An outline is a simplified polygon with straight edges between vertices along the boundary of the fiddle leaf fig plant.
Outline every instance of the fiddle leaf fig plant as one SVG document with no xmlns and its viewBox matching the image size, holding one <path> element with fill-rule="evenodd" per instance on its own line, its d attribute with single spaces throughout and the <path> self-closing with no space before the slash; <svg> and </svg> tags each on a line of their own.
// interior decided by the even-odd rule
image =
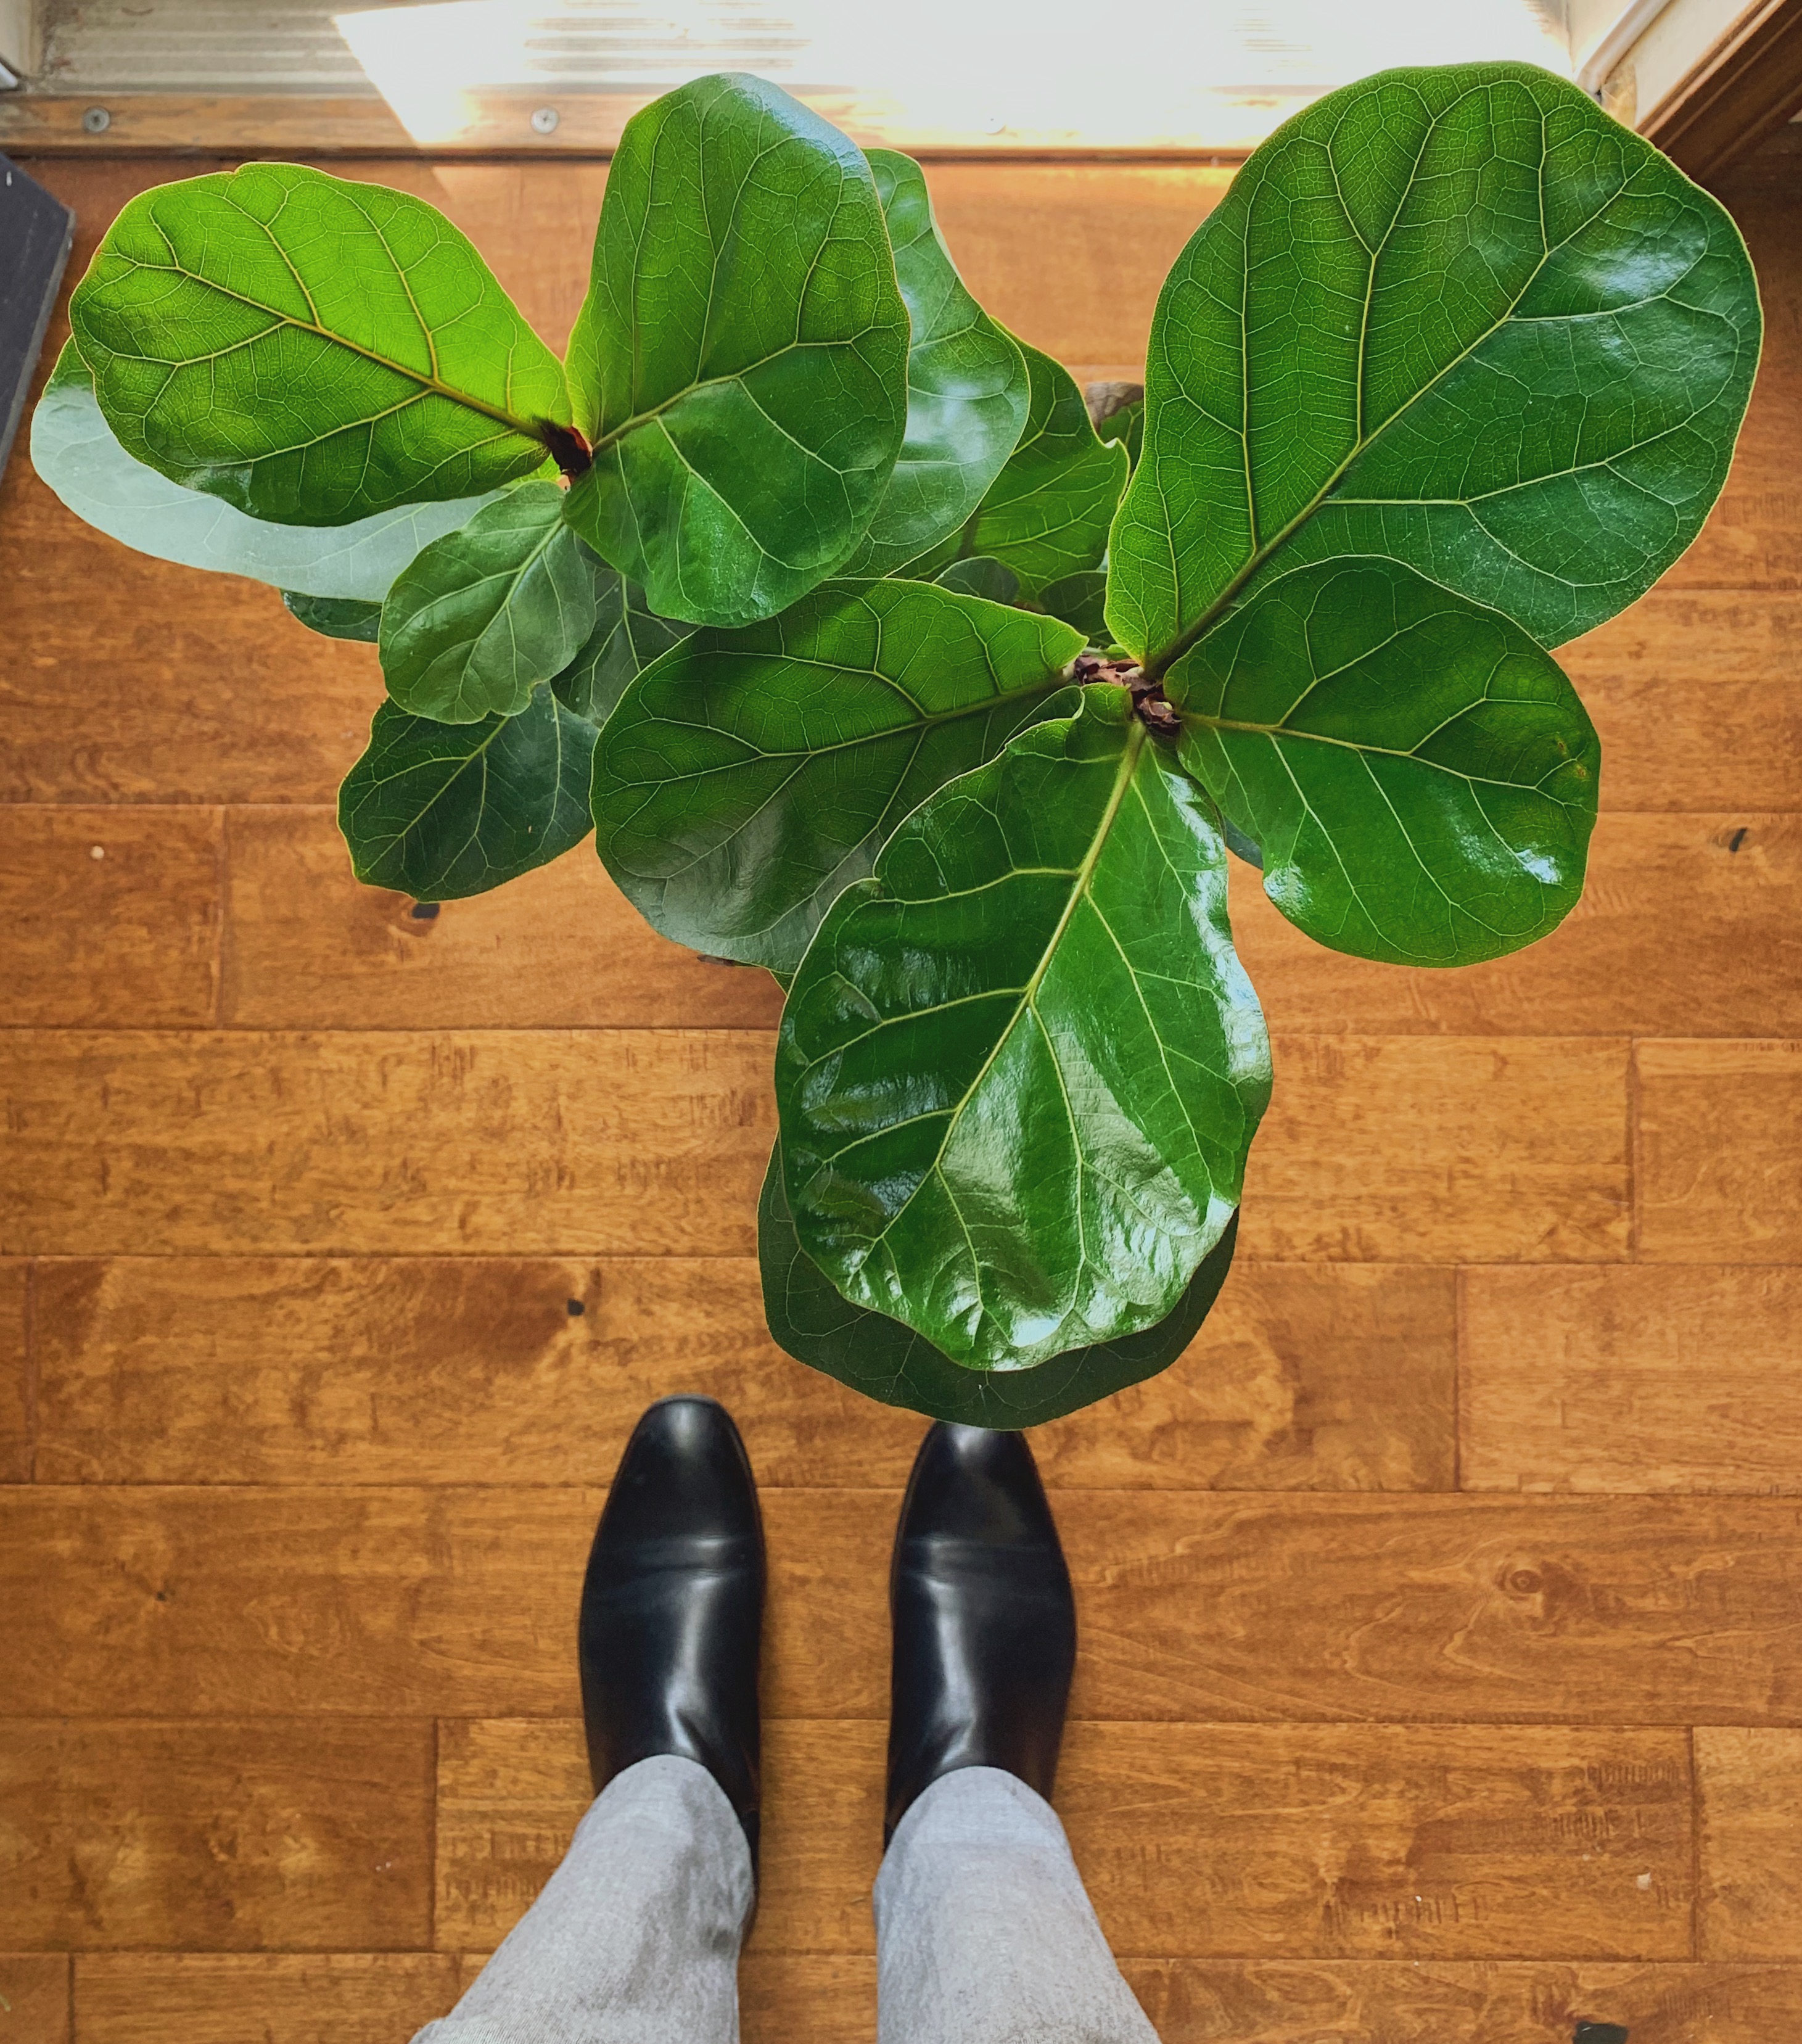
<svg viewBox="0 0 1802 2044">
<path fill-rule="evenodd" d="M 588 293 L 559 363 L 459 231 L 421 200 L 295 166 L 261 164 L 149 190 L 124 209 L 71 301 L 72 336 L 33 421 L 34 463 L 72 509 L 129 545 L 271 584 L 301 625 L 376 647 L 388 694 L 340 795 L 340 821 L 359 878 L 432 902 L 478 893 L 594 840 L 625 897 L 673 940 L 775 975 L 787 992 L 774 1072 L 780 1127 L 757 1218 L 768 1322 L 785 1350 L 878 1399 L 982 1426 L 1037 1424 L 1166 1368 L 1202 1325 L 1231 1264 L 1249 1151 L 1271 1090 L 1268 1039 L 1228 920 L 1228 855 L 1250 861 L 1277 909 L 1322 945 L 1383 962 L 1446 967 L 1501 957 L 1553 930 L 1580 896 L 1601 770 L 1596 733 L 1551 650 L 1635 601 L 1692 540 L 1724 480 L 1760 348 L 1758 298 L 1742 241 L 1721 206 L 1570 84 L 1523 66 L 1392 71 L 1328 95 L 1273 135 L 1181 254 L 1157 302 L 1143 386 L 1078 386 L 977 303 L 944 245 L 918 165 L 853 143 L 771 85 L 724 75 L 672 91 L 628 123 L 608 178 Z"/>
</svg>

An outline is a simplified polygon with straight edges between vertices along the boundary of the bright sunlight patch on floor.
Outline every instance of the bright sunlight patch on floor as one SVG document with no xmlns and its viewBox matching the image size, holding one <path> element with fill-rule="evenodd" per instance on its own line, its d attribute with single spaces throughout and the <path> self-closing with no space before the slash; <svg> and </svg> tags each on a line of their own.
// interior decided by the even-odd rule
<svg viewBox="0 0 1802 2044">
<path fill-rule="evenodd" d="M 436 0 L 338 13 L 335 24 L 368 77 L 418 141 L 448 140 L 471 124 L 478 96 L 499 89 L 609 92 L 646 97 L 714 70 L 751 70 L 813 101 L 866 140 L 1055 147 L 1247 148 L 1293 112 L 1339 84 L 1393 65 L 1514 58 L 1570 74 L 1563 9 L 1556 0 L 1393 0 L 1360 6 L 1343 0 L 1274 0 L 1262 6 L 1185 5 L 1151 0 L 912 0 L 904 15 L 868 0 L 793 0 L 775 7 L 747 0 L 678 0 L 651 9 L 606 0 Z"/>
</svg>

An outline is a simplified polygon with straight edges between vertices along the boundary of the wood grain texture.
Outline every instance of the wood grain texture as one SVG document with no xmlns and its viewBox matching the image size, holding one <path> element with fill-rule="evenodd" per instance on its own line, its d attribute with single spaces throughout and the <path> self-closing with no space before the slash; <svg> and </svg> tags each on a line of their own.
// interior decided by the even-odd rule
<svg viewBox="0 0 1802 2044">
<path fill-rule="evenodd" d="M 10 1722 L 0 1724 L 0 1869 L 9 1939 L 22 1946 L 90 1950 L 117 1946 L 208 1950 L 418 1948 L 428 1942 L 432 1733 L 429 1724 L 322 1720 L 316 1717 L 239 1723 L 202 1718 L 183 1722 Z"/>
<path fill-rule="evenodd" d="M 1802 1272 L 1784 1267 L 1640 1266 L 1520 1271 L 1490 1267 L 1464 1272 L 1459 1433 L 1462 1487 L 1472 1490 L 1794 1493 L 1802 1492 Z"/>
<path fill-rule="evenodd" d="M 1073 1727 L 1060 1770 L 1058 1804 L 1105 1931 L 1123 1957 L 1145 1947 L 1164 1955 L 1484 1956 L 1528 1946 L 1550 1956 L 1687 1956 L 1690 1915 L 1690 1790 L 1687 1741 L 1681 1732 L 1451 1727 L 1092 1724 Z M 444 1727 L 440 1742 L 436 1925 L 440 1943 L 494 1941 L 506 1931 L 559 1856 L 588 1799 L 579 1725 L 540 1720 Z M 878 1861 L 885 1732 L 881 1724 L 778 1723 L 767 1727 L 770 1769 L 761 1902 L 751 1951 L 871 1950 L 867 1889 Z"/>
<path fill-rule="evenodd" d="M 1247 1170 L 1240 1254 L 1253 1258 L 1411 1262 L 1614 1260 L 1626 1254 L 1628 1218 L 1626 1146 L 1627 1044 L 1617 1039 L 1324 1037 L 1278 1035 L 1273 1041 L 1275 1097 L 1253 1147 Z"/>
<path fill-rule="evenodd" d="M 1693 1733 L 1700 1815 L 1698 1950 L 1713 1959 L 1802 1959 L 1802 1731 L 1702 1726 Z"/>
<path fill-rule="evenodd" d="M 1128 1960 L 1123 1971 L 1156 2024 L 1162 2044 L 1570 2044 L 1579 2022 L 1611 2023 L 1631 2030 L 1631 2044 L 1775 2044 L 1802 2026 L 1802 1968 L 1658 1964 L 1452 1962 L 1431 1959 L 1407 1965 L 1382 1961 L 1243 1962 Z"/>
<path fill-rule="evenodd" d="M 176 1954 L 131 1952 L 83 1954 L 75 1963 L 80 2044 L 248 2044 L 253 2037 L 258 2044 L 403 2044 L 421 2025 L 448 2011 L 459 1993 L 458 1961 L 448 1955 L 424 1953 L 313 1953 Z"/>
<path fill-rule="evenodd" d="M 1648 1261 L 1680 1263 L 1802 1262 L 1802 1042 L 1662 1041 L 1642 1043 L 1637 1048 L 1637 1253 Z"/>
<path fill-rule="evenodd" d="M 755 1204 L 774 1131 L 768 1035 L 748 1032 L 328 1032 L 307 1035 L 14 1031 L 0 1036 L 8 1140 L 0 1154 L 0 1249 L 78 1254 L 257 1251 L 282 1253 L 751 1253 Z"/>
<path fill-rule="evenodd" d="M 926 1423 L 911 1413 L 875 1404 L 782 1354 L 767 1335 L 756 1266 L 748 1258 L 412 1259 L 185 1258 L 43 1262 L 37 1269 L 39 1478 L 49 1483 L 582 1484 L 606 1481 L 636 1416 L 654 1398 L 685 1390 L 717 1397 L 738 1416 L 763 1485 L 901 1486 Z M 1262 1265 L 1241 1264 L 1188 1354 L 1169 1371 L 1034 1436 L 1049 1481 L 1069 1487 L 1431 1489 L 1451 1487 L 1455 1335 L 1453 1274 L 1412 1266 Z"/>
<path fill-rule="evenodd" d="M 31 1266 L 27 1262 L 0 1259 L 0 1483 L 29 1481 L 33 1470 L 32 1448 L 35 1425 L 36 1386 L 29 1343 L 33 1286 Z"/>
<path fill-rule="evenodd" d="M 66 1954 L 0 1953 L 0 2038 L 6 2044 L 71 2044 L 71 1961 Z"/>
<path fill-rule="evenodd" d="M 1754 813 L 1802 809 L 1802 600 L 1790 594 L 1672 587 L 1667 581 L 1613 620 L 1558 650 L 1557 657 L 1582 697 L 1602 741 L 1603 766 L 1599 797 L 1603 812 L 1719 812 L 1740 806 Z"/>
<path fill-rule="evenodd" d="M 613 886 L 588 844 L 505 888 L 416 917 L 411 898 L 356 882 L 330 810 L 267 808 L 231 812 L 225 1023 L 256 1029 L 776 1026 L 780 992 L 764 973 L 705 963 L 654 933 Z M 1595 839 L 1585 896 L 1558 932 L 1513 957 L 1457 972 L 1404 969 L 1343 957 L 1306 938 L 1270 905 L 1255 872 L 1232 863 L 1235 936 L 1270 1016 L 1286 1032 L 1531 1035 L 1550 1013 L 1565 1034 L 1779 1035 L 1802 1027 L 1802 944 L 1792 905 L 1802 878 L 1802 824 L 1792 816 L 1737 812 L 1704 815 L 1604 816 Z M 67 999 L 61 1012 L 17 1018 L 131 1024 L 129 1004 L 90 1015 Z"/>
<path fill-rule="evenodd" d="M 1284 918 L 1269 900 L 1256 870 L 1231 861 L 1231 890 L 1235 940 L 1267 1012 L 1286 1032 L 1530 1036 L 1553 1018 L 1562 1034 L 1755 1036 L 1802 1032 L 1802 927 L 1794 908 L 1802 883 L 1802 817 L 1732 812 L 1712 814 L 1602 815 L 1593 840 L 1585 893 L 1565 922 L 1549 936 L 1507 958 L 1458 970 L 1400 967 L 1343 956 L 1313 941 Z"/>
<path fill-rule="evenodd" d="M 6 1026 L 203 1027 L 215 1019 L 221 916 L 223 828 L 220 812 L 203 809 L 57 808 L 0 805 L 0 920 L 7 931 L 7 985 L 0 1014 Z"/>
<path fill-rule="evenodd" d="M 1802 444 L 1802 264 L 1796 260 L 1796 165 L 1794 153 L 1780 147 L 1752 159 L 1722 180 L 1717 194 L 1727 205 L 1746 239 L 1757 271 L 1765 315 L 1765 344 L 1759 371 L 1726 493 L 1695 544 L 1666 574 L 1666 589 L 1740 588 L 1777 593 L 1802 590 L 1802 493 L 1796 453 Z"/>
<path fill-rule="evenodd" d="M 655 932 L 613 886 L 588 840 L 555 863 L 487 894 L 441 905 L 433 916 L 416 916 L 412 897 L 358 883 L 331 809 L 238 809 L 229 814 L 229 937 L 222 1020 L 256 1029 L 615 1027 L 774 1028 L 782 1001 L 775 981 L 758 969 L 707 962 Z"/>
<path fill-rule="evenodd" d="M 620 1032 L 237 1033 L 11 1032 L 0 1043 L 10 1140 L 0 1154 L 0 1251 L 56 1254 L 220 1253 L 750 1253 L 756 1194 L 774 1127 L 766 1033 Z M 1252 1258 L 1415 1262 L 1613 1258 L 1626 1245 L 1626 1045 L 1612 1039 L 1301 1039 L 1277 1041 L 1278 1097 L 1251 1155 L 1243 1254 Z"/>
<path fill-rule="evenodd" d="M 1802 1507 L 1785 1500 L 1170 1493 L 1067 1490 L 1055 1496 L 1085 1628 L 1072 1709 L 1085 1719 L 1684 1724 L 1802 1723 L 1802 1666 L 1794 1652 L 1802 1580 Z M 0 1710 L 29 1716 L 254 1715 L 293 1708 L 352 1716 L 531 1716 L 573 1712 L 577 1685 L 570 1636 L 601 1492 L 570 1489 L 176 1489 L 37 1485 L 0 1488 L 0 1591 L 15 1622 L 0 1679 Z M 778 1716 L 881 1719 L 887 1711 L 886 1577 L 898 1496 L 892 1491 L 774 1490 L 764 1498 L 772 1573 L 764 1700 Z"/>
</svg>

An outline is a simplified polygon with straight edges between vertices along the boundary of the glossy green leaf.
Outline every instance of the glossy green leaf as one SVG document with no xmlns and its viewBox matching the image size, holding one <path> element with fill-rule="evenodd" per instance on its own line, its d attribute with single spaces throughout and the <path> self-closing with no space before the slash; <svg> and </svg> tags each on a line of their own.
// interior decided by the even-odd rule
<svg viewBox="0 0 1802 2044">
<path fill-rule="evenodd" d="M 778 1039 L 776 1076 L 788 1197 L 801 1245 L 847 1299 L 911 1326 L 959 1364 L 1028 1367 L 1077 1347 L 1142 1333 L 1170 1315 L 1237 1207 L 1246 1152 L 1269 1094 L 1270 1064 L 1262 1016 L 1227 928 L 1224 855 L 1211 802 L 1134 713 L 1126 690 L 1098 683 L 1079 691 L 1076 714 L 1042 723 L 1013 740 L 1000 758 L 943 788 L 893 832 L 869 878 L 843 893 L 823 923 L 793 984 Z"/>
<path fill-rule="evenodd" d="M 732 627 L 781 611 L 841 565 L 866 531 L 888 483 L 905 427 L 908 327 L 875 186 L 863 156 L 843 135 L 774 86 L 744 75 L 705 78 L 664 96 L 628 121 L 609 170 L 588 294 L 570 344 L 569 372 L 578 425 L 594 447 L 594 466 L 570 494 L 567 515 L 606 561 L 645 590 L 650 607 L 664 617 Z"/>
<path fill-rule="evenodd" d="M 570 665 L 552 679 L 557 697 L 577 714 L 599 727 L 605 723 L 631 682 L 654 661 L 688 636 L 694 628 L 659 617 L 647 606 L 643 592 L 597 561 L 590 563 L 595 571 L 596 621 L 590 636 Z"/>
<path fill-rule="evenodd" d="M 281 524 L 250 517 L 216 497 L 186 487 L 126 452 L 100 411 L 87 367 L 72 342 L 66 345 L 33 418 L 30 449 L 33 470 L 71 512 L 109 536 L 153 557 L 194 567 L 239 574 L 305 596 L 380 601 L 397 574 L 430 541 L 466 524 L 494 494 L 400 506 L 348 524 L 326 528 Z"/>
<path fill-rule="evenodd" d="M 1018 577 L 1006 565 L 990 557 L 981 556 L 955 561 L 933 578 L 939 586 L 957 594 L 979 597 L 988 601 L 1011 605 L 1016 604 L 1020 592 Z"/>
<path fill-rule="evenodd" d="M 1089 644 L 1105 645 L 1109 643 L 1105 617 L 1106 575 L 1102 570 L 1082 570 L 1047 585 L 1039 591 L 1039 603 L 1047 614 L 1059 617 L 1083 632 Z"/>
<path fill-rule="evenodd" d="M 545 460 L 545 425 L 567 424 L 571 413 L 561 371 L 468 241 L 434 207 L 409 194 L 290 164 L 257 163 L 153 188 L 129 202 L 113 222 L 71 302 L 71 324 L 107 421 L 128 452 L 173 478 L 260 517 L 294 524 L 340 525 L 406 502 L 479 494 L 531 472 Z"/>
<path fill-rule="evenodd" d="M 789 970 L 798 963 L 819 919 L 842 888 L 863 876 L 894 824 L 946 782 L 988 759 L 1067 686 L 1065 670 L 1082 642 L 1062 624 L 914 581 L 827 583 L 776 619 L 735 632 L 701 630 L 635 682 L 608 721 L 596 758 L 594 799 L 599 852 L 627 897 L 666 936 L 708 954 Z"/>
<path fill-rule="evenodd" d="M 394 582 L 383 605 L 379 641 L 384 678 L 390 696 L 403 710 L 448 723 L 471 723 L 491 713 L 507 717 L 523 710 L 536 684 L 559 674 L 583 647 L 596 623 L 596 564 L 562 516 L 563 492 L 553 482 L 524 484 L 478 514 L 465 527 L 427 547 Z"/>
<path fill-rule="evenodd" d="M 1013 452 L 1028 417 L 1028 375 L 1023 353 L 1007 332 L 984 313 L 963 284 L 937 228 L 923 173 L 913 159 L 891 151 L 874 150 L 868 155 L 892 243 L 897 277 L 911 322 L 905 434 L 897 461 L 866 537 L 840 572 L 845 576 L 887 574 L 901 568 L 965 525 Z"/>
<path fill-rule="evenodd" d="M 1236 1213 L 1216 1247 L 1203 1258 L 1173 1313 L 1142 1334 L 1072 1350 L 1028 1369 L 974 1370 L 959 1366 L 909 1327 L 847 1301 L 801 1248 L 787 1205 L 779 1143 L 770 1159 L 759 1208 L 759 1254 L 767 1320 L 773 1338 L 787 1354 L 870 1397 L 941 1420 L 998 1429 L 1020 1429 L 1047 1423 L 1093 1403 L 1168 1368 L 1188 1347 L 1214 1303 L 1229 1270 L 1236 1236 Z"/>
<path fill-rule="evenodd" d="M 966 529 L 962 550 L 967 555 L 993 555 L 1014 571 L 1028 595 L 1078 571 L 1099 568 L 1107 548 L 1109 528 L 1127 479 L 1128 461 L 1124 448 L 1103 444 L 1095 435 L 1082 394 L 1066 370 L 1039 350 L 1022 345 L 1031 378 L 1029 413 L 1017 446 Z"/>
<path fill-rule="evenodd" d="M 349 772 L 340 792 L 339 821 L 359 880 L 430 901 L 455 899 L 484 892 L 560 855 L 580 842 L 590 827 L 586 794 L 596 731 L 540 686 L 520 714 L 451 725 L 413 716 L 386 701 L 375 712 L 369 746 Z"/>
<path fill-rule="evenodd" d="M 1589 629 L 1637 597 L 1692 540 L 1723 483 L 1756 366 L 1761 326 L 1755 285 L 1739 232 L 1722 207 L 1573 86 L 1527 66 L 1485 65 L 1390 72 L 1327 95 L 1260 147 L 1175 264 L 1161 294 L 1150 344 L 1144 451 L 1111 536 L 1109 617 L 1119 640 L 1159 673 L 1256 578 L 1344 555 L 1385 555 L 1511 617 L 1546 646 Z"/>
<path fill-rule="evenodd" d="M 1471 963 L 1517 950 L 1552 929 L 1580 897 L 1598 792 L 1600 748 L 1589 718 L 1558 663 L 1516 625 L 1389 561 L 1361 559 L 1307 567 L 1270 582 L 1172 667 L 1166 690 L 1184 713 L 1181 759 L 1262 851 L 1266 893 L 1291 921 L 1333 949 L 1395 962 L 1443 966 Z"/>
<path fill-rule="evenodd" d="M 375 644 L 378 639 L 382 608 L 382 603 L 359 599 L 322 598 L 292 591 L 283 591 L 282 601 L 290 614 L 309 629 L 325 636 Z"/>
</svg>

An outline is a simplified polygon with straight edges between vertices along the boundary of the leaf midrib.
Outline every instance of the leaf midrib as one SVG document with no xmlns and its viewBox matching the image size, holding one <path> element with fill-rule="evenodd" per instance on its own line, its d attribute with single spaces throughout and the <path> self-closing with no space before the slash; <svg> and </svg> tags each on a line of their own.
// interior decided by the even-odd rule
<svg viewBox="0 0 1802 2044">
<path fill-rule="evenodd" d="M 1086 899 L 1096 868 L 1130 788 L 1147 735 L 1145 725 L 1135 717 L 1132 719 L 1112 788 L 1082 861 L 1072 874 L 1068 897 L 1032 974 L 1016 994 L 1013 1012 L 959 1100 L 946 1114 L 944 1132 L 931 1167 L 921 1177 L 920 1185 L 938 1169 L 962 1114 L 978 1091 L 1024 1013 L 1035 1011 L 1035 997 L 1079 905 Z M 918 1186 L 874 1236 L 859 1258 L 859 1267 L 888 1235 L 918 1196 Z M 905 1017 L 885 1018 L 876 1028 L 937 1012 L 959 1001 L 909 1012 Z M 877 1032 L 872 1029 L 833 1047 L 836 1056 Z M 998 989 L 966 1001 L 991 1000 L 1005 995 L 1011 989 Z M 833 1154 L 833 1161 L 869 1138 L 862 1138 Z M 1010 867 L 1004 880 L 1031 869 Z M 877 1132 L 884 1136 L 893 1132 L 893 1126 Z"/>
<path fill-rule="evenodd" d="M 540 425 L 454 387 L 313 321 L 300 320 L 178 263 L 156 264 L 136 257 L 121 257 L 135 270 L 176 276 L 259 313 L 282 325 L 310 333 L 390 371 L 427 391 L 488 417 L 540 445 L 547 444 Z M 226 349 L 210 351 L 205 355 L 191 357 L 164 365 L 175 370 L 255 345 L 267 337 L 269 328 Z M 436 348 L 428 336 L 428 348 Z"/>
<path fill-rule="evenodd" d="M 1357 391 L 1360 430 L 1352 446 L 1309 501 L 1265 545 L 1254 547 L 1239 570 L 1196 620 L 1143 663 L 1147 674 L 1158 679 L 1220 620 L 1252 578 L 1317 511 L 1361 455 L 1382 438 L 1397 421 L 1510 321 L 1555 252 L 1543 232 L 1546 144 L 1544 112 L 1542 109 L 1540 154 L 1538 185 L 1542 221 L 1542 256 L 1502 313 L 1366 436 L 1362 430 L 1368 335 L 1361 323 L 1357 369 Z M 1247 448 L 1247 514 L 1255 533 L 1255 509 L 1251 499 L 1249 471 L 1249 427 L 1240 434 Z M 1561 250 L 1598 216 L 1591 213 L 1555 244 Z M 1385 247 L 1407 203 L 1407 190 L 1383 237 Z M 1366 284 L 1367 297 L 1374 279 L 1377 254 L 1373 251 Z M 1361 247 L 1369 249 L 1347 213 L 1347 225 Z M 1242 324 L 1241 367 L 1250 359 Z M 1444 117 L 1441 113 L 1431 124 L 1435 129 Z M 1412 191 L 1415 174 L 1411 173 L 1408 191 Z"/>
</svg>

